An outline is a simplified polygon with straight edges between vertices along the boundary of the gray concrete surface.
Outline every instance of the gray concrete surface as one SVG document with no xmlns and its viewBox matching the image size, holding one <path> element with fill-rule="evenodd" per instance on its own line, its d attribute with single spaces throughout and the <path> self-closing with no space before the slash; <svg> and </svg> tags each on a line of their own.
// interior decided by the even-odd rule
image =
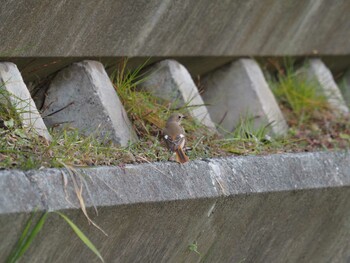
<svg viewBox="0 0 350 263">
<path fill-rule="evenodd" d="M 61 210 L 84 231 L 101 252 L 107 262 L 318 262 L 348 262 L 350 258 L 350 230 L 349 226 L 350 210 L 350 152 L 322 152 L 316 153 L 285 154 L 254 157 L 232 157 L 217 159 L 193 161 L 181 166 L 170 162 L 110 167 L 79 169 L 78 182 L 84 177 L 83 194 L 91 217 L 108 233 L 108 237 L 87 223 L 78 206 L 74 193 L 71 179 L 66 170 L 46 169 L 35 171 L 0 171 L 0 218 L 0 258 L 5 258 L 19 237 L 28 217 L 28 207 L 53 211 Z M 51 214 L 42 231 L 24 257 L 23 262 L 99 262 L 80 241 L 66 223 L 55 214 Z M 188 246 L 196 242 L 201 256 L 189 250 Z M 12 180 L 10 187 L 6 180 L 15 176 L 26 179 Z M 20 199 L 30 191 L 36 198 Z M 99 216 L 94 215 L 93 205 L 97 205 Z M 67 189 L 63 187 L 63 177 L 67 177 Z M 37 200 L 37 196 L 41 197 L 41 204 Z"/>
<path fill-rule="evenodd" d="M 239 59 L 206 75 L 202 80 L 202 84 L 204 88 L 203 99 L 206 104 L 211 117 L 214 122 L 220 125 L 220 129 L 223 133 L 232 132 L 242 119 L 253 118 L 256 129 L 271 123 L 271 130 L 274 135 L 282 135 L 286 134 L 288 128 L 281 111 L 270 89 L 258 64 L 253 59 Z"/>
<path fill-rule="evenodd" d="M 332 74 L 325 64 L 319 59 L 310 59 L 305 62 L 305 64 L 302 68 L 298 70 L 298 74 L 302 76 L 307 78 L 311 84 L 314 84 L 318 86 L 323 94 L 325 95 L 329 104 L 333 109 L 342 113 L 348 113 L 349 110 L 338 87 L 333 78 Z"/>
<path fill-rule="evenodd" d="M 48 0 L 38 2 L 34 1 L 18 0 L 20 1 L 6 1 L 0 8 L 0 34 L 7 37 L 2 38 L 0 49 L 0 61 L 12 61 L 17 64 L 23 75 L 25 81 L 32 81 L 46 76 L 72 63 L 88 59 L 101 61 L 105 65 L 115 65 L 117 61 L 126 56 L 138 65 L 151 56 L 153 62 L 168 58 L 174 58 L 185 66 L 193 75 L 204 74 L 213 69 L 240 57 L 253 56 L 317 56 L 328 57 L 330 62 L 338 60 L 332 69 L 338 70 L 341 59 L 344 64 L 343 69 L 349 66 L 350 44 L 349 32 L 350 24 L 348 17 L 350 3 L 343 0 L 330 3 L 326 0 L 308 0 L 296 2 L 292 0 L 275 1 L 263 0 L 202 1 L 190 0 L 173 1 L 153 0 L 139 0 L 132 3 L 120 0 L 95 2 L 90 0 L 78 3 L 61 0 L 53 2 Z"/>
<path fill-rule="evenodd" d="M 6 1 L 0 8 L 1 26 L 0 35 L 5 36 L 0 47 L 1 57 L 72 57 L 93 56 L 98 57 L 133 56 L 198 56 L 297 55 L 325 54 L 341 55 L 350 53 L 349 27 L 350 23 L 348 17 L 350 6 L 349 1 L 336 1 L 331 4 L 326 0 L 313 1 L 309 0 L 296 2 L 292 0 L 276 1 L 263 0 L 233 1 L 190 0 L 172 1 L 167 0 L 109 1 L 96 2 L 92 0 L 84 1 L 84 3 L 68 2 L 63 0 L 55 1 L 45 0 L 41 2 L 22 0 L 18 1 Z"/>
<path fill-rule="evenodd" d="M 0 64 L 0 89 L 4 90 L 8 93 L 9 97 L 8 103 L 17 110 L 16 111 L 21 119 L 22 125 L 30 131 L 35 133 L 49 140 L 52 139 L 42 119 L 30 94 L 16 65 L 8 62 L 4 62 Z"/>
<path fill-rule="evenodd" d="M 207 108 L 204 104 L 203 100 L 195 84 L 186 68 L 175 60 L 164 60 L 148 68 L 149 75 L 146 80 L 139 85 L 139 88 L 143 89 L 166 101 L 171 101 L 171 109 L 177 109 L 183 107 L 187 107 L 187 112 L 195 119 L 212 130 L 216 131 L 215 125 L 210 118 Z"/>
<path fill-rule="evenodd" d="M 128 141 L 136 141 L 136 136 L 124 108 L 102 64 L 95 61 L 82 61 L 84 62 L 75 63 L 59 72 L 52 81 L 48 90 L 43 107 L 42 114 L 45 122 L 48 127 L 62 128 L 68 125 L 78 129 L 87 135 L 93 134 L 99 137 L 103 140 L 110 139 L 123 146 L 127 145 Z"/>
</svg>

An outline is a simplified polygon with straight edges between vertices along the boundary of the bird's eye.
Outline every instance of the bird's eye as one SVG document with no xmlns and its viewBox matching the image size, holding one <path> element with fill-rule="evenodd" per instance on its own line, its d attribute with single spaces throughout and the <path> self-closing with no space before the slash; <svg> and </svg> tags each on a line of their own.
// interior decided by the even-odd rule
<svg viewBox="0 0 350 263">
<path fill-rule="evenodd" d="M 181 117 L 183 116 L 178 116 L 179 119 L 183 118 Z"/>
</svg>

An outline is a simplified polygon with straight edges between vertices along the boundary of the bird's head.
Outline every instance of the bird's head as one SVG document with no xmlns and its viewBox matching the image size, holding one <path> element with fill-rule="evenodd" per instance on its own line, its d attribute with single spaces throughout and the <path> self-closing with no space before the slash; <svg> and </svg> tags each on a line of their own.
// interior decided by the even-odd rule
<svg viewBox="0 0 350 263">
<path fill-rule="evenodd" d="M 179 113 L 175 113 L 173 114 L 169 117 L 169 118 L 167 122 L 174 122 L 181 123 L 182 119 L 186 118 L 185 117 L 183 114 Z"/>
</svg>

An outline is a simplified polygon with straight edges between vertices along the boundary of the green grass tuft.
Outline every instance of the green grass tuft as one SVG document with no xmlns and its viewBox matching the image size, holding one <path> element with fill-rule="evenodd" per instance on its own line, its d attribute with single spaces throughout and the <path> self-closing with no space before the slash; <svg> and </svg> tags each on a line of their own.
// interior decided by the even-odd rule
<svg viewBox="0 0 350 263">
<path fill-rule="evenodd" d="M 292 61 L 287 61 L 284 66 L 284 70 L 279 72 L 278 80 L 270 83 L 271 88 L 276 98 L 282 106 L 292 112 L 299 125 L 310 120 L 314 114 L 320 111 L 328 111 L 329 107 L 326 96 L 322 93 L 316 83 L 307 79 L 302 73 L 295 70 Z"/>
</svg>

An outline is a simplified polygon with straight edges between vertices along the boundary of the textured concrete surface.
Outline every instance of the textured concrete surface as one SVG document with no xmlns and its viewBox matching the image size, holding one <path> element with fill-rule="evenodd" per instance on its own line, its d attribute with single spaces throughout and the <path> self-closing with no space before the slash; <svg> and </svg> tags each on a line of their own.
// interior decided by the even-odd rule
<svg viewBox="0 0 350 263">
<path fill-rule="evenodd" d="M 77 128 L 82 132 L 86 134 L 94 134 L 103 139 L 111 139 L 115 142 L 123 146 L 127 145 L 128 141 L 134 141 L 136 137 L 124 108 L 102 64 L 95 61 L 82 61 L 84 62 L 75 63 L 59 72 L 50 84 L 44 104 L 42 113 L 46 124 L 49 127 L 61 128 L 67 125 Z"/>
<path fill-rule="evenodd" d="M 204 92 L 202 96 L 204 101 L 207 105 L 211 117 L 214 122 L 220 125 L 220 129 L 223 133 L 232 132 L 242 119 L 249 117 L 254 117 L 255 126 L 260 127 L 272 122 L 272 133 L 276 135 L 284 135 L 287 131 L 287 126 L 282 113 L 270 89 L 258 64 L 253 59 L 239 59 L 206 75 L 202 80 L 202 84 L 204 88 Z"/>
<path fill-rule="evenodd" d="M 21 119 L 23 127 L 25 127 L 50 141 L 51 137 L 42 119 L 30 94 L 16 65 L 8 62 L 3 62 L 5 63 L 0 63 L 0 88 L 8 92 L 10 97 L 9 102 L 17 111 Z"/>
<path fill-rule="evenodd" d="M 121 0 L 113 1 L 102 1 L 86 0 L 83 4 L 61 0 L 53 2 L 49 0 L 37 1 L 18 0 L 20 1 L 7 1 L 0 6 L 0 34 L 7 37 L 2 38 L 0 49 L 0 61 L 12 61 L 17 64 L 23 75 L 25 81 L 32 81 L 46 76 L 72 63 L 88 59 L 101 61 L 105 65 L 115 65 L 117 61 L 127 56 L 138 65 L 151 56 L 153 62 L 168 58 L 174 58 L 186 67 L 193 75 L 202 74 L 242 56 L 328 56 L 331 61 L 338 60 L 334 68 L 339 68 L 339 59 L 344 62 L 342 69 L 349 66 L 350 44 L 349 32 L 350 24 L 348 17 L 350 3 L 342 0 L 330 4 L 327 0 L 307 0 L 296 3 L 292 0 L 275 1 L 263 0 L 232 1 L 190 0 L 171 1 L 167 0 L 140 0 L 129 2 Z"/>
<path fill-rule="evenodd" d="M 315 83 L 320 88 L 322 93 L 326 96 L 329 104 L 332 108 L 336 110 L 348 114 L 349 110 L 337 85 L 334 80 L 332 75 L 330 71 L 324 63 L 319 59 L 309 59 L 301 69 L 299 69 L 299 73 L 303 76 L 304 74 L 311 83 Z"/>
<path fill-rule="evenodd" d="M 4 57 L 72 57 L 93 56 L 97 57 L 118 56 L 194 56 L 273 55 L 350 54 L 349 23 L 348 17 L 350 6 L 348 1 L 336 1 L 331 4 L 326 0 L 308 0 L 296 2 L 292 0 L 276 1 L 262 0 L 233 1 L 191 0 L 171 1 L 167 0 L 109 1 L 98 2 L 91 0 L 80 3 L 62 0 L 56 1 L 6 1 L 0 8 L 1 26 L 0 35 L 5 36 L 0 47 L 0 54 Z"/>
<path fill-rule="evenodd" d="M 171 102 L 172 104 L 171 108 L 175 109 L 177 108 L 186 107 L 189 114 L 201 123 L 211 129 L 216 131 L 215 126 L 210 117 L 207 108 L 204 104 L 203 100 L 195 84 L 186 68 L 175 60 L 164 60 L 152 66 L 148 71 L 150 74 L 145 81 L 141 83 L 140 88 L 144 89 L 158 97 Z"/>
<path fill-rule="evenodd" d="M 28 215 L 21 204 L 26 201 L 26 207 L 37 207 L 53 211 L 62 209 L 88 236 L 101 252 L 107 262 L 295 262 L 348 262 L 350 258 L 350 229 L 349 225 L 350 211 L 350 152 L 324 152 L 318 153 L 286 154 L 255 157 L 235 157 L 194 161 L 181 166 L 175 163 L 159 163 L 83 169 L 78 170 L 78 185 L 83 184 L 83 194 L 91 216 L 110 236 L 107 237 L 87 223 L 78 206 L 69 174 L 65 170 L 45 169 L 38 171 L 17 172 L 0 171 L 0 195 L 4 195 L 1 202 L 0 225 L 0 258 L 5 258 L 20 235 Z M 24 262 L 98 262 L 63 220 L 52 213 L 43 229 L 24 258 Z M 22 200 L 15 197 L 28 190 L 41 197 L 41 204 L 37 205 L 37 199 Z M 27 180 L 20 180 L 10 187 L 2 182 L 16 175 Z M 196 241 L 201 256 L 189 251 L 188 246 Z M 97 205 L 99 216 L 94 215 L 93 205 Z M 66 190 L 63 182 L 67 181 Z M 11 188 L 4 192 L 4 188 Z"/>
</svg>

